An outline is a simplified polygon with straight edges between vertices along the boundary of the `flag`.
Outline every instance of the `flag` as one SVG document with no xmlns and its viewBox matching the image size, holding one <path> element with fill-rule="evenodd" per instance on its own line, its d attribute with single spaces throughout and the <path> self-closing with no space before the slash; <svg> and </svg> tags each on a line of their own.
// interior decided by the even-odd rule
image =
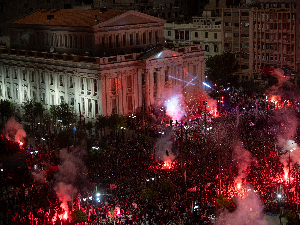
<svg viewBox="0 0 300 225">
<path fill-rule="evenodd" d="M 255 124 L 251 122 L 250 121 L 249 126 L 254 126 Z"/>
<path fill-rule="evenodd" d="M 196 186 L 192 188 L 190 188 L 187 190 L 190 192 L 196 192 L 197 186 Z"/>
<path fill-rule="evenodd" d="M 117 185 L 115 184 L 110 184 L 110 190 L 117 188 Z"/>
</svg>

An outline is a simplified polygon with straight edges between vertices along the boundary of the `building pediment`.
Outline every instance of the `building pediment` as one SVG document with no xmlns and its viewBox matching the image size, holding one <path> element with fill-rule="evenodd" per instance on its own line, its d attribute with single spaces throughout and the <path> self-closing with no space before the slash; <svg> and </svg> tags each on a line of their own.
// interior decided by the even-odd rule
<svg viewBox="0 0 300 225">
<path fill-rule="evenodd" d="M 94 27 L 94 28 L 109 27 L 120 27 L 129 25 L 148 24 L 164 24 L 166 21 L 162 19 L 161 19 L 145 14 L 131 10 L 108 20 L 100 23 L 95 26 Z"/>
</svg>

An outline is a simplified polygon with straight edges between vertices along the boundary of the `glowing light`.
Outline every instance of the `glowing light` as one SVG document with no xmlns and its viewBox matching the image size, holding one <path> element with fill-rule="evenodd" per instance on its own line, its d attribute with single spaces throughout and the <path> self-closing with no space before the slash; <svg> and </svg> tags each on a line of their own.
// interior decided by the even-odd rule
<svg viewBox="0 0 300 225">
<path fill-rule="evenodd" d="M 192 83 L 198 76 L 197 74 L 197 76 L 193 78 L 190 82 L 189 82 L 183 87 L 186 88 L 189 84 L 193 84 Z"/>
<path fill-rule="evenodd" d="M 165 161 L 164 162 L 163 169 L 171 169 L 172 167 L 172 162 L 169 160 Z"/>
<path fill-rule="evenodd" d="M 280 194 L 278 194 L 277 197 L 280 198 L 283 196 Z"/>
<path fill-rule="evenodd" d="M 211 86 L 204 82 L 203 81 L 203 85 L 209 88 L 211 88 Z"/>
<path fill-rule="evenodd" d="M 22 146 L 23 144 L 23 142 L 19 142 L 19 145 Z"/>
<path fill-rule="evenodd" d="M 241 188 L 241 184 L 239 182 L 237 185 L 237 189 L 240 189 Z"/>
<path fill-rule="evenodd" d="M 63 219 L 67 220 L 68 219 L 68 215 L 66 210 L 63 216 Z"/>
</svg>

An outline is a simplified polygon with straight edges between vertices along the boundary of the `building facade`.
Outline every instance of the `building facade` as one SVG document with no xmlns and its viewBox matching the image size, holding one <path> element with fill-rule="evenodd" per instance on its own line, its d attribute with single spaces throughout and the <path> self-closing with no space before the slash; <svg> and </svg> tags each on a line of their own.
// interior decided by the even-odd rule
<svg viewBox="0 0 300 225">
<path fill-rule="evenodd" d="M 250 56 L 249 53 L 250 33 L 249 26 L 250 28 L 249 15 L 250 9 L 246 8 L 224 8 L 222 11 L 222 44 L 225 52 L 231 52 L 235 54 L 240 66 L 238 73 L 242 80 L 247 80 L 251 79 L 251 75 L 249 71 L 249 60 Z"/>
<path fill-rule="evenodd" d="M 254 76 L 260 76 L 261 68 L 266 67 L 285 69 L 288 69 L 295 74 L 300 71 L 299 61 L 299 34 L 300 30 L 299 25 L 300 20 L 299 17 L 299 4 L 295 4 L 292 2 L 272 2 L 266 2 L 266 3 L 258 5 L 258 7 L 253 7 L 250 12 L 250 17 L 251 21 L 250 25 L 250 29 L 254 31 L 250 35 L 251 40 L 253 40 L 250 44 L 250 69 Z"/>
<path fill-rule="evenodd" d="M 72 27 L 64 25 L 34 25 L 30 23 L 31 19 L 15 21 L 11 27 L 12 35 L 20 35 L 30 27 L 32 32 L 27 40 L 27 45 L 21 42 L 21 38 L 11 45 L 16 48 L 2 48 L 0 52 L 0 99 L 11 99 L 20 110 L 23 103 L 28 100 L 41 101 L 48 110 L 52 106 L 65 102 L 73 107 L 73 112 L 79 114 L 79 110 L 84 117 L 92 120 L 98 115 L 108 115 L 115 113 L 124 115 L 137 112 L 143 107 L 146 111 L 152 105 L 161 105 L 179 89 L 187 94 L 194 89 L 201 90 L 204 79 L 204 52 L 201 45 L 169 49 L 161 45 L 161 37 L 157 37 L 157 44 L 147 51 L 140 52 L 134 52 L 138 39 L 149 43 L 151 31 L 151 39 L 155 37 L 155 29 L 163 32 L 163 24 L 159 25 L 162 20 L 137 12 L 123 12 L 95 25 L 90 29 L 84 26 Z M 122 32 L 122 26 L 126 32 L 124 44 L 127 48 L 132 47 L 132 54 L 108 54 L 108 56 L 91 56 L 83 54 L 78 54 L 76 47 L 82 46 L 81 53 L 90 50 L 89 42 L 91 39 L 94 47 L 100 51 L 102 45 L 113 51 L 118 48 L 117 32 Z M 51 42 L 62 42 L 62 50 L 54 45 L 53 49 L 47 50 L 42 48 L 42 42 Z M 75 44 L 76 34 L 93 36 L 89 39 L 85 38 Z M 60 39 L 56 39 L 63 29 L 65 33 Z M 43 33 L 54 34 L 52 35 L 37 35 L 43 29 Z M 133 46 L 130 45 L 130 34 L 132 34 L 133 42 Z M 150 25 L 145 36 L 146 27 L 145 23 Z M 71 49 L 68 54 L 64 52 L 66 48 Z M 97 45 L 99 38 L 104 44 Z M 37 43 L 39 47 L 29 49 Z M 73 11 L 78 17 L 78 9 Z M 95 19 L 93 11 L 91 18 Z M 45 17 L 47 22 L 47 13 Z"/>
</svg>

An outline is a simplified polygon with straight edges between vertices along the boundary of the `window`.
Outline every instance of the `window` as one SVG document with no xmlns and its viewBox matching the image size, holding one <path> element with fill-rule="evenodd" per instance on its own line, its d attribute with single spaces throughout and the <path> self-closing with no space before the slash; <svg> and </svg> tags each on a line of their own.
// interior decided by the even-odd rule
<svg viewBox="0 0 300 225">
<path fill-rule="evenodd" d="M 243 54 L 242 57 L 244 59 L 249 59 L 249 55 L 247 54 Z"/>
<path fill-rule="evenodd" d="M 142 85 L 145 85 L 145 73 L 143 73 L 142 76 Z"/>
<path fill-rule="evenodd" d="M 232 37 L 232 33 L 225 33 L 225 37 Z"/>
<path fill-rule="evenodd" d="M 87 91 L 89 91 L 87 93 L 88 95 L 91 94 L 91 79 L 90 78 L 86 78 Z"/>
<path fill-rule="evenodd" d="M 102 39 L 102 47 L 105 47 L 105 37 L 100 38 Z"/>
<path fill-rule="evenodd" d="M 239 37 L 239 33 L 234 33 L 234 37 Z"/>
<path fill-rule="evenodd" d="M 63 86 L 63 75 L 60 75 L 60 86 Z"/>
<path fill-rule="evenodd" d="M 119 35 L 116 35 L 116 47 L 120 47 Z"/>
<path fill-rule="evenodd" d="M 165 70 L 165 83 L 167 83 L 169 79 L 167 78 L 169 78 L 168 71 L 169 70 Z"/>
<path fill-rule="evenodd" d="M 205 32 L 205 38 L 208 38 L 208 32 Z"/>
<path fill-rule="evenodd" d="M 36 101 L 36 92 L 34 91 L 32 91 L 32 98 L 35 103 Z"/>
<path fill-rule="evenodd" d="M 238 43 L 234 43 L 234 48 L 239 48 L 239 44 Z"/>
<path fill-rule="evenodd" d="M 88 99 L 88 112 L 91 113 L 92 111 L 92 104 L 91 99 Z"/>
<path fill-rule="evenodd" d="M 130 46 L 134 45 L 133 44 L 133 34 L 130 34 Z"/>
<path fill-rule="evenodd" d="M 205 45 L 205 51 L 209 52 L 209 45 Z"/>
<path fill-rule="evenodd" d="M 127 88 L 132 88 L 132 78 L 130 74 L 128 77 L 127 75 Z"/>
<path fill-rule="evenodd" d="M 96 95 L 98 90 L 97 89 L 97 79 L 94 79 L 94 95 Z"/>
<path fill-rule="evenodd" d="M 247 12 L 241 12 L 241 16 L 249 16 L 249 13 Z"/>
<path fill-rule="evenodd" d="M 249 48 L 249 44 L 242 44 L 242 48 Z"/>
<path fill-rule="evenodd" d="M 34 71 L 32 71 L 31 74 L 31 82 L 35 82 L 34 75 L 35 77 Z"/>
<path fill-rule="evenodd" d="M 179 39 L 179 31 L 177 30 L 175 30 L 175 39 Z"/>
<path fill-rule="evenodd" d="M 217 39 L 217 35 L 218 37 L 217 33 L 214 33 L 214 39 Z"/>
<path fill-rule="evenodd" d="M 68 77 L 70 78 L 69 83 L 69 87 L 72 88 L 73 88 L 73 77 L 72 76 Z"/>
<path fill-rule="evenodd" d="M 234 23 L 234 27 L 239 27 L 239 23 Z"/>
<path fill-rule="evenodd" d="M 64 103 L 64 97 L 62 96 L 60 96 L 60 103 Z"/>
<path fill-rule="evenodd" d="M 98 113 L 98 102 L 99 101 L 95 100 L 95 115 L 99 114 Z"/>
<path fill-rule="evenodd" d="M 45 105 L 45 93 L 42 93 L 41 99 L 41 103 L 42 101 Z"/>
<path fill-rule="evenodd" d="M 241 34 L 241 37 L 249 37 L 249 34 Z"/>
<path fill-rule="evenodd" d="M 24 70 L 22 71 L 23 75 L 23 81 L 26 81 L 26 71 Z"/>
<path fill-rule="evenodd" d="M 7 87 L 7 91 L 6 96 L 7 98 L 11 99 L 10 87 Z"/>
<path fill-rule="evenodd" d="M 9 70 L 10 69 L 6 68 L 6 78 L 9 78 Z"/>
<path fill-rule="evenodd" d="M 144 32 L 143 35 L 143 44 L 146 44 L 146 32 Z"/>
<path fill-rule="evenodd" d="M 123 46 L 126 46 L 126 34 L 123 34 Z"/>
<path fill-rule="evenodd" d="M 149 32 L 149 43 L 152 43 L 152 32 Z"/>
<path fill-rule="evenodd" d="M 24 101 L 27 101 L 28 99 L 27 90 L 25 88 L 24 93 Z"/>
<path fill-rule="evenodd" d="M 139 35 L 140 34 L 136 33 L 136 45 L 139 45 L 140 43 L 139 39 Z"/>
<path fill-rule="evenodd" d="M 171 31 L 168 31 L 168 36 L 171 36 Z"/>
<path fill-rule="evenodd" d="M 187 30 L 185 33 L 185 40 L 189 40 L 189 32 Z"/>
<path fill-rule="evenodd" d="M 239 12 L 234 12 L 234 17 L 238 17 L 239 16 Z"/>
<path fill-rule="evenodd" d="M 70 103 L 68 103 L 72 106 L 74 106 L 75 102 L 74 101 L 74 97 L 73 97 L 71 98 L 70 99 Z"/>
<path fill-rule="evenodd" d="M 128 96 L 127 99 L 128 107 L 128 111 L 132 111 L 133 110 L 132 97 L 133 96 Z"/>
<path fill-rule="evenodd" d="M 15 68 L 14 73 L 14 79 L 17 79 L 17 70 Z"/>
<path fill-rule="evenodd" d="M 44 83 L 44 74 L 45 73 L 41 72 L 41 83 Z"/>
<path fill-rule="evenodd" d="M 231 16 L 231 12 L 224 12 L 224 16 Z"/>
<path fill-rule="evenodd" d="M 19 98 L 19 94 L 18 89 L 17 87 L 15 93 L 16 94 L 15 98 L 18 99 Z"/>
<path fill-rule="evenodd" d="M 81 90 L 84 91 L 84 80 L 85 79 L 81 78 Z"/>
<path fill-rule="evenodd" d="M 109 36 L 109 48 L 113 48 L 112 37 L 113 36 Z"/>
<path fill-rule="evenodd" d="M 195 38 L 198 38 L 198 32 L 195 32 Z"/>
<path fill-rule="evenodd" d="M 249 69 L 249 66 L 247 65 L 243 65 L 242 64 L 241 69 Z"/>
<path fill-rule="evenodd" d="M 218 51 L 218 46 L 216 45 L 214 45 L 214 52 L 217 53 Z"/>
<path fill-rule="evenodd" d="M 180 31 L 180 39 L 184 39 L 184 31 Z"/>
<path fill-rule="evenodd" d="M 81 98 L 81 105 L 82 113 L 85 114 L 85 99 L 83 98 Z"/>
<path fill-rule="evenodd" d="M 223 25 L 228 26 L 232 26 L 232 24 L 228 22 L 224 22 L 226 23 Z"/>
<path fill-rule="evenodd" d="M 53 75 L 54 74 L 50 73 L 50 85 L 53 85 Z"/>
</svg>

